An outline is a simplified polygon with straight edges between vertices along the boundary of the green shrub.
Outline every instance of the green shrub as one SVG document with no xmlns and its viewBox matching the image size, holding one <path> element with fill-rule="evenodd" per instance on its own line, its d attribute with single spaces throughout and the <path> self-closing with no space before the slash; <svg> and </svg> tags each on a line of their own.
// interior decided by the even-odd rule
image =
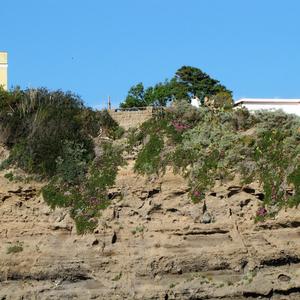
<svg viewBox="0 0 300 300">
<path fill-rule="evenodd" d="M 132 145 L 144 144 L 138 155 L 135 165 L 135 171 L 148 175 L 164 171 L 167 165 L 172 166 L 174 171 L 178 172 L 188 179 L 190 184 L 190 195 L 193 202 L 200 202 L 205 196 L 206 191 L 215 185 L 216 180 L 223 181 L 229 180 L 239 173 L 242 184 L 249 183 L 258 180 L 262 186 L 265 195 L 264 204 L 267 213 L 263 216 L 258 215 L 257 219 L 271 217 L 283 206 L 297 206 L 300 202 L 300 175 L 299 171 L 300 155 L 300 118 L 279 111 L 273 112 L 259 112 L 252 115 L 246 109 L 226 110 L 222 107 L 218 108 L 202 107 L 198 109 L 193 108 L 185 102 L 178 102 L 158 117 L 156 116 L 146 122 L 137 130 L 130 135 L 128 139 L 129 144 L 128 149 L 132 148 Z"/>
<path fill-rule="evenodd" d="M 0 106 L 0 133 L 1 141 L 12 149 L 8 161 L 9 163 L 13 163 L 30 173 L 37 173 L 46 176 L 53 176 L 56 172 L 56 159 L 63 154 L 64 145 L 66 141 L 75 142 L 82 145 L 89 155 L 93 157 L 93 143 L 88 132 L 84 131 L 84 127 L 81 119 L 81 115 L 85 110 L 82 100 L 77 96 L 70 93 L 64 93 L 60 91 L 50 92 L 45 89 L 29 90 L 22 91 L 17 89 L 11 92 L 0 92 L 1 103 Z"/>
<path fill-rule="evenodd" d="M 125 132 L 125 129 L 122 127 L 119 126 L 117 127 L 112 131 L 111 130 L 110 136 L 115 140 L 122 138 Z"/>
<path fill-rule="evenodd" d="M 77 216 L 75 217 L 75 221 L 76 229 L 78 234 L 83 234 L 91 232 L 95 229 L 98 223 L 97 220 L 93 219 L 92 219 L 88 216 Z"/>
<path fill-rule="evenodd" d="M 98 223 L 97 219 L 100 215 L 100 211 L 106 208 L 110 203 L 106 190 L 114 184 L 119 166 L 124 164 L 122 153 L 123 149 L 114 145 L 109 142 L 103 142 L 100 146 L 100 155 L 87 165 L 84 159 L 85 152 L 83 148 L 77 145 L 70 144 L 67 144 L 67 153 L 71 156 L 66 156 L 66 160 L 62 162 L 61 169 L 57 176 L 53 177 L 51 182 L 42 189 L 42 193 L 46 203 L 54 209 L 56 207 L 69 207 L 71 216 L 75 221 L 78 234 L 86 233 L 94 230 Z"/>
<path fill-rule="evenodd" d="M 121 272 L 115 276 L 112 280 L 113 281 L 119 281 L 120 280 L 122 276 L 122 272 Z"/>
<path fill-rule="evenodd" d="M 100 210 L 105 209 L 109 204 L 107 189 L 114 184 L 119 165 L 123 164 L 122 153 L 123 149 L 115 146 L 109 142 L 100 144 L 100 156 L 95 157 L 94 148 L 92 137 L 98 136 L 100 132 L 114 139 L 121 137 L 124 131 L 111 117 L 108 111 L 94 111 L 84 106 L 83 101 L 77 96 L 69 92 L 65 93 L 61 91 L 49 91 L 45 89 L 34 89 L 22 90 L 18 89 L 8 92 L 0 90 L 0 139 L 10 150 L 9 158 L 1 165 L 4 169 L 13 164 L 28 172 L 39 176 L 43 179 L 47 179 L 49 183 L 41 190 L 46 203 L 53 208 L 60 207 L 69 207 L 71 216 L 75 221 L 78 233 L 83 233 L 90 231 L 97 225 L 97 219 L 100 214 Z M 7 173 L 6 178 L 12 180 L 14 176 Z"/>
<path fill-rule="evenodd" d="M 159 169 L 159 165 L 161 161 L 161 157 L 160 156 L 163 149 L 164 143 L 162 138 L 156 135 L 150 135 L 149 140 L 149 141 L 143 148 L 139 154 L 136 160 L 134 168 L 136 172 L 137 171 L 141 174 L 152 174 L 158 171 Z"/>
<path fill-rule="evenodd" d="M 119 147 L 115 146 L 110 142 L 102 143 L 99 157 L 96 158 L 92 163 L 90 167 L 89 175 L 86 182 L 85 187 L 86 192 L 90 196 L 94 196 L 98 194 L 102 194 L 106 189 L 114 184 L 119 166 L 123 165 L 125 163 L 123 159 L 122 154 L 123 149 Z"/>
<path fill-rule="evenodd" d="M 300 203 L 300 166 L 298 165 L 297 165 L 293 172 L 288 176 L 288 183 L 292 185 L 294 189 L 294 194 L 288 200 L 288 205 L 292 207 L 294 207 L 292 206 L 298 207 Z"/>
<path fill-rule="evenodd" d="M 97 120 L 98 124 L 99 124 L 103 134 L 113 139 L 118 139 L 122 137 L 125 131 L 122 127 L 120 127 L 118 123 L 113 119 L 107 110 L 102 110 L 104 111 L 98 111 L 96 112 Z"/>
<path fill-rule="evenodd" d="M 84 146 L 73 142 L 66 141 L 62 149 L 62 155 L 56 159 L 56 174 L 60 179 L 61 181 L 66 183 L 70 185 L 74 185 L 79 184 L 84 178 L 87 171 L 88 161 L 92 160 L 87 154 L 87 150 L 82 147 Z"/>
<path fill-rule="evenodd" d="M 14 180 L 14 176 L 12 172 L 8 172 L 10 173 L 7 173 L 3 176 L 10 181 L 13 181 Z"/>
<path fill-rule="evenodd" d="M 17 244 L 10 246 L 7 248 L 7 254 L 13 254 L 18 253 L 23 251 L 23 247 L 22 243 L 20 243 L 18 242 Z"/>
<path fill-rule="evenodd" d="M 68 207 L 73 203 L 73 199 L 71 199 L 75 196 L 71 193 L 67 191 L 64 192 L 59 189 L 60 188 L 56 186 L 52 183 L 49 183 L 49 184 L 43 187 L 42 190 L 42 194 L 45 201 L 53 210 L 57 207 Z"/>
<path fill-rule="evenodd" d="M 231 92 L 225 91 L 220 91 L 222 92 L 218 92 L 217 94 L 210 97 L 214 108 L 227 109 L 232 109 L 233 105 L 233 100 Z"/>
</svg>

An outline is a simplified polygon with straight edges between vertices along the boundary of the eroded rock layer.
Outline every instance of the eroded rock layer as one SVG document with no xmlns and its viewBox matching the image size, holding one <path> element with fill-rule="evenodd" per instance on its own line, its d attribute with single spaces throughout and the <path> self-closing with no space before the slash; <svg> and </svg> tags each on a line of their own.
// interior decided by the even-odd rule
<svg viewBox="0 0 300 300">
<path fill-rule="evenodd" d="M 283 210 L 275 218 L 264 223 L 254 223 L 254 217 L 263 196 L 259 187 L 255 183 L 247 187 L 240 186 L 234 182 L 217 184 L 203 203 L 194 204 L 189 200 L 187 185 L 181 177 L 168 172 L 161 178 L 146 179 L 133 174 L 131 161 L 128 166 L 119 172 L 116 185 L 110 192 L 111 206 L 103 212 L 97 228 L 93 234 L 78 236 L 67 209 L 57 209 L 53 211 L 45 204 L 39 192 L 42 185 L 34 183 L 13 183 L 4 177 L 4 171 L 0 176 L 0 299 L 300 299 L 300 212 L 296 209 Z M 10 250 L 16 245 L 22 248 L 21 252 Z"/>
</svg>

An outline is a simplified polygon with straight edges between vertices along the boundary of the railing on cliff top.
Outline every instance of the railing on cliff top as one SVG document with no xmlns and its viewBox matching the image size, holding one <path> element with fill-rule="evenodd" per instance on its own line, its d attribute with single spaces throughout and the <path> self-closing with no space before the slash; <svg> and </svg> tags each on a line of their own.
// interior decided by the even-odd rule
<svg viewBox="0 0 300 300">
<path fill-rule="evenodd" d="M 166 109 L 165 108 L 164 106 L 146 106 L 144 107 L 138 107 L 122 108 L 110 109 L 110 111 L 115 112 L 132 112 L 143 111 L 147 111 L 147 110 L 152 112 L 153 113 L 157 113 L 162 112 Z"/>
</svg>

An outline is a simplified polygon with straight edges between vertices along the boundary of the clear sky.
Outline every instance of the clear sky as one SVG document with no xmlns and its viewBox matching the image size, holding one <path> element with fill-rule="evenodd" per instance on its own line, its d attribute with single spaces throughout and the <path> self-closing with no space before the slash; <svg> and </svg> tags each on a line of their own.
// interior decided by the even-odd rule
<svg viewBox="0 0 300 300">
<path fill-rule="evenodd" d="M 234 98 L 247 97 L 269 97 L 300 98 L 300 0 L 96 0 L 0 0 L 0 50 L 9 51 L 9 85 L 25 87 L 47 87 L 51 89 L 70 90 L 80 95 L 87 104 L 94 107 L 101 107 L 109 94 L 112 98 L 113 105 L 117 106 L 124 98 L 132 85 L 141 82 L 148 86 L 172 77 L 177 69 L 183 65 L 190 65 L 201 69 L 224 84 L 234 92 Z"/>
</svg>

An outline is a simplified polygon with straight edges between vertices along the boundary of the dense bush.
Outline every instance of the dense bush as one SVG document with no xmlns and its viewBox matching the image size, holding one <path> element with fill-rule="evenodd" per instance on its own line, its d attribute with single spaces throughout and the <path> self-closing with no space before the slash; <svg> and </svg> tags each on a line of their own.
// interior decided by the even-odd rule
<svg viewBox="0 0 300 300">
<path fill-rule="evenodd" d="M 110 142 L 105 142 L 101 144 L 100 154 L 92 161 L 88 164 L 82 159 L 78 159 L 82 153 L 82 148 L 73 149 L 69 158 L 65 162 L 67 167 L 62 169 L 62 173 L 58 173 L 42 190 L 45 201 L 53 208 L 58 207 L 70 207 L 71 211 L 71 215 L 75 222 L 78 233 L 85 233 L 94 229 L 97 224 L 97 220 L 100 215 L 101 210 L 105 209 L 110 203 L 106 190 L 114 184 L 119 166 L 124 164 L 122 156 L 122 148 L 115 146 Z"/>
<path fill-rule="evenodd" d="M 70 93 L 64 93 L 60 91 L 50 92 L 45 89 L 31 90 L 22 91 L 18 89 L 11 92 L 0 93 L 0 129 L 2 142 L 12 149 L 8 162 L 14 163 L 25 170 L 32 173 L 37 173 L 46 176 L 51 176 L 55 174 L 56 160 L 58 157 L 63 155 L 64 147 L 66 141 L 82 144 L 88 156 L 93 157 L 93 143 L 88 131 L 84 130 L 80 117 L 85 108 L 80 98 Z"/>
<path fill-rule="evenodd" d="M 159 167 L 160 161 L 161 163 L 161 158 L 160 156 L 163 149 L 164 144 L 162 138 L 157 135 L 149 135 L 149 140 L 146 147 L 143 148 L 138 157 L 135 164 L 135 170 L 139 171 L 139 173 L 144 174 L 153 174 Z"/>
<path fill-rule="evenodd" d="M 114 139 L 120 137 L 123 131 L 106 110 L 97 112 L 85 107 L 81 99 L 76 95 L 59 91 L 51 92 L 45 89 L 25 90 L 16 89 L 9 92 L 0 90 L 0 142 L 4 143 L 11 150 L 9 157 L 1 166 L 15 165 L 30 173 L 36 174 L 50 182 L 43 189 L 44 200 L 53 208 L 58 207 L 70 207 L 71 215 L 74 219 L 79 233 L 83 233 L 93 229 L 96 225 L 100 210 L 106 207 L 109 203 L 107 195 L 107 188 L 114 184 L 118 167 L 122 162 L 121 149 L 113 146 L 112 142 L 103 142 L 100 146 L 101 150 L 99 155 L 95 156 L 93 138 L 100 133 Z"/>
<path fill-rule="evenodd" d="M 179 172 L 189 180 L 192 201 L 197 202 L 204 198 L 205 192 L 215 184 L 216 180 L 224 181 L 230 179 L 239 174 L 243 183 L 248 183 L 258 179 L 261 184 L 265 194 L 264 205 L 264 216 L 270 214 L 286 205 L 298 205 L 300 201 L 300 175 L 299 171 L 300 159 L 300 118 L 280 112 L 259 112 L 253 115 L 244 109 L 232 109 L 202 107 L 198 110 L 186 103 L 178 102 L 170 108 L 166 109 L 165 114 L 151 119 L 144 124 L 130 136 L 130 146 L 142 144 L 142 148 L 137 157 L 135 168 L 137 172 L 144 174 L 164 172 L 166 166 L 171 165 L 175 171 Z"/>
<path fill-rule="evenodd" d="M 57 178 L 63 182 L 69 184 L 80 184 L 84 178 L 87 171 L 87 166 L 90 159 L 86 154 L 86 150 L 83 145 L 74 142 L 66 141 L 62 149 L 62 155 L 56 159 L 56 174 Z"/>
</svg>

